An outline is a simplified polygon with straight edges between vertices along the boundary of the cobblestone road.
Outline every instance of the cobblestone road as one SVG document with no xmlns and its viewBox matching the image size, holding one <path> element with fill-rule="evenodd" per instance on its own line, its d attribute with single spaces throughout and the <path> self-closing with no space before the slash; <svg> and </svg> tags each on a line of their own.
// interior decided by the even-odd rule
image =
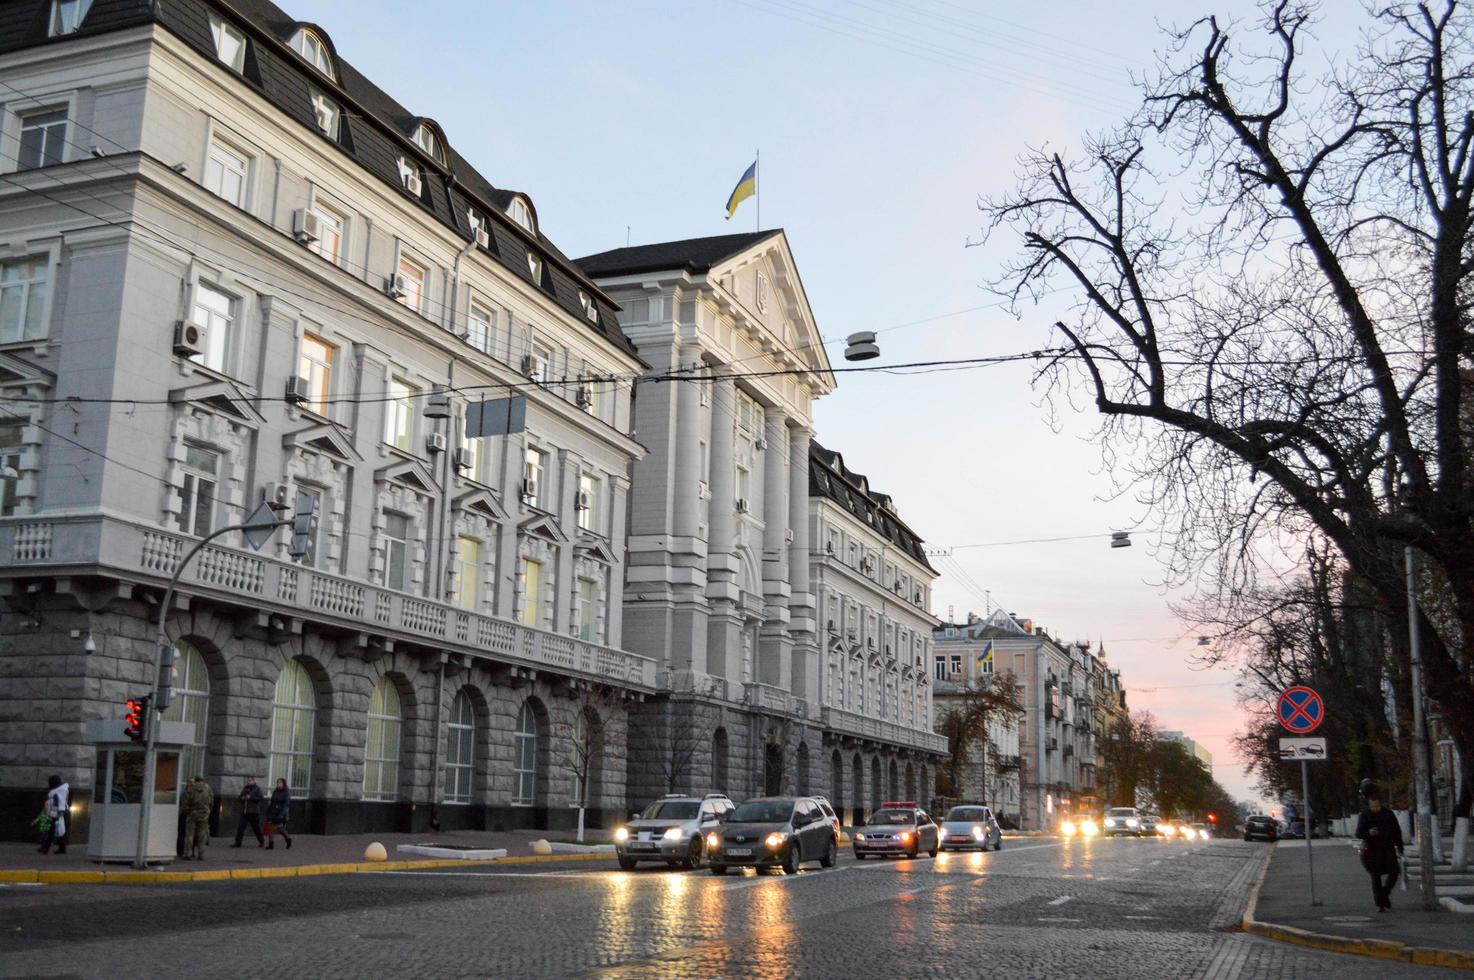
<svg viewBox="0 0 1474 980">
<path fill-rule="evenodd" d="M 654 870 L 631 873 L 572 865 L 211 883 L 171 886 L 52 886 L 0 888 L 0 976 L 145 977 L 493 976 L 684 977 L 972 977 L 976 976 L 1129 978 L 1238 977 L 1429 977 L 1444 972 L 1293 948 L 1227 931 L 1236 923 L 1268 851 L 1236 842 L 1094 841 L 1013 841 L 1000 853 L 890 862 L 844 860 L 835 870 L 807 869 L 797 876 L 727 876 Z"/>
</svg>

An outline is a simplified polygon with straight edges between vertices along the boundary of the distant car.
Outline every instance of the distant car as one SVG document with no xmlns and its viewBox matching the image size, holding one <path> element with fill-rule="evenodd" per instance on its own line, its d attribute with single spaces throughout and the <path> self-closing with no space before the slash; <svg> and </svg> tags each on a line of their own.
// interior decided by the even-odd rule
<svg viewBox="0 0 1474 980">
<path fill-rule="evenodd" d="M 1142 823 L 1139 811 L 1133 807 L 1115 807 L 1106 810 L 1102 824 L 1102 833 L 1107 836 L 1113 836 L 1127 835 L 1140 837 L 1142 833 Z"/>
<path fill-rule="evenodd" d="M 1186 825 L 1186 835 L 1188 839 L 1210 840 L 1212 834 L 1206 824 L 1198 822 Z"/>
<path fill-rule="evenodd" d="M 1140 816 L 1140 831 L 1143 836 L 1156 836 L 1160 819 L 1157 814 L 1143 813 Z"/>
<path fill-rule="evenodd" d="M 870 816 L 864 826 L 854 828 L 851 837 L 853 853 L 858 861 L 870 856 L 903 856 L 915 858 L 924 852 L 933 857 L 938 853 L 941 835 L 937 826 L 917 803 L 913 802 L 886 802 Z"/>
<path fill-rule="evenodd" d="M 983 851 L 1001 849 L 1001 828 L 988 806 L 981 805 L 959 805 L 951 808 L 942 819 L 939 849 L 945 851 L 977 848 Z"/>
<path fill-rule="evenodd" d="M 737 806 L 720 829 L 707 833 L 706 844 L 711 873 L 722 876 L 732 867 L 781 868 L 788 874 L 796 874 L 803 863 L 817 859 L 824 868 L 834 867 L 838 846 L 831 826 L 817 800 L 811 797 L 767 797 L 747 801 Z"/>
<path fill-rule="evenodd" d="M 1261 840 L 1272 843 L 1277 842 L 1280 836 L 1278 822 L 1272 817 L 1265 815 L 1250 815 L 1245 824 L 1243 838 L 1246 841 Z"/>
<path fill-rule="evenodd" d="M 1303 840 L 1305 836 L 1305 822 L 1301 819 L 1297 819 L 1290 822 L 1288 827 L 1282 835 L 1285 839 L 1292 839 Z M 1325 824 L 1314 826 L 1314 838 L 1319 839 L 1329 838 L 1331 835 Z"/>
<path fill-rule="evenodd" d="M 640 861 L 662 861 L 673 867 L 681 865 L 689 869 L 699 868 L 705 859 L 706 835 L 720 826 L 735 806 L 725 795 L 711 794 L 705 797 L 671 794 L 653 802 L 628 823 L 615 829 L 613 837 L 619 866 L 625 870 L 633 870 Z"/>
</svg>

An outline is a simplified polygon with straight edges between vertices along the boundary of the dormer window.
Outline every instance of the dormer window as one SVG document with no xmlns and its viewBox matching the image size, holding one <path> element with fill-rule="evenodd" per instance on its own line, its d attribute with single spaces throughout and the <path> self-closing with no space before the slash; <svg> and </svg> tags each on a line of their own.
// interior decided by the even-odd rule
<svg viewBox="0 0 1474 980">
<path fill-rule="evenodd" d="M 341 111 L 337 104 L 322 93 L 316 91 L 312 96 L 311 100 L 317 125 L 321 132 L 331 139 L 337 140 L 338 136 L 341 117 Z"/>
<path fill-rule="evenodd" d="M 50 27 L 50 35 L 54 37 L 72 33 L 79 29 L 92 4 L 92 0 L 53 0 Z"/>
<path fill-rule="evenodd" d="M 244 34 L 233 25 L 216 16 L 210 17 L 212 37 L 219 61 L 237 73 L 243 73 L 246 48 L 246 40 Z"/>
<path fill-rule="evenodd" d="M 292 42 L 292 47 L 309 63 L 329 79 L 336 79 L 328 47 L 321 37 L 313 31 L 304 29 L 298 31 Z"/>
<path fill-rule="evenodd" d="M 540 257 L 529 251 L 527 257 L 529 271 L 534 283 L 541 286 L 543 277 L 543 263 Z"/>
<path fill-rule="evenodd" d="M 580 291 L 579 296 L 580 302 L 586 318 L 590 321 L 596 323 L 598 320 L 598 310 L 596 302 L 587 293 Z"/>
<path fill-rule="evenodd" d="M 422 195 L 423 184 L 419 168 L 401 156 L 397 163 L 402 186 L 409 193 L 417 198 Z"/>
<path fill-rule="evenodd" d="M 508 209 L 508 213 L 512 220 L 521 226 L 531 234 L 537 234 L 531 210 L 526 201 L 519 197 L 514 199 Z"/>
<path fill-rule="evenodd" d="M 425 124 L 420 124 L 416 130 L 413 137 L 414 141 L 426 154 L 442 165 L 446 162 L 444 152 L 441 142 L 431 128 Z"/>
</svg>

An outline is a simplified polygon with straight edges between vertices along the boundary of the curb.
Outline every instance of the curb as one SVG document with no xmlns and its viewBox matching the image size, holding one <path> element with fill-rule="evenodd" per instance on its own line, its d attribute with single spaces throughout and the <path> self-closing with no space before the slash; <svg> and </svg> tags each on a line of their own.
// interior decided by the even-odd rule
<svg viewBox="0 0 1474 980">
<path fill-rule="evenodd" d="M 175 884 L 229 880 L 307 877 L 343 874 L 481 867 L 488 865 L 552 863 L 586 860 L 613 860 L 613 854 L 560 854 L 547 856 L 520 856 L 503 858 L 487 862 L 472 862 L 460 859 L 341 863 L 272 868 L 217 869 L 193 871 L 147 871 L 125 870 L 59 871 L 34 869 L 18 870 L 0 870 L 0 884 Z"/>
<path fill-rule="evenodd" d="M 1268 939 L 1307 948 L 1420 965 L 1469 970 L 1474 970 L 1474 951 L 1411 946 L 1392 940 L 1369 939 L 1318 933 L 1303 929 L 1258 921 L 1254 917 L 1260 892 L 1271 862 L 1267 861 L 1251 893 L 1241 923 L 1242 931 Z"/>
</svg>

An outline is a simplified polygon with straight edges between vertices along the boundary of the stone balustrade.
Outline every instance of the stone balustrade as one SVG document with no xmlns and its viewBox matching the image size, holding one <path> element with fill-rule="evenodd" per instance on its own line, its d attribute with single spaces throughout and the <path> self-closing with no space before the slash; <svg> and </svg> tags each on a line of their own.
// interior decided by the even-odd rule
<svg viewBox="0 0 1474 980">
<path fill-rule="evenodd" d="M 822 709 L 822 722 L 825 727 L 840 734 L 897 744 L 906 745 L 925 751 L 941 754 L 947 751 L 947 737 L 934 732 L 909 728 L 892 722 L 868 717 L 841 709 L 827 706 Z"/>
</svg>

